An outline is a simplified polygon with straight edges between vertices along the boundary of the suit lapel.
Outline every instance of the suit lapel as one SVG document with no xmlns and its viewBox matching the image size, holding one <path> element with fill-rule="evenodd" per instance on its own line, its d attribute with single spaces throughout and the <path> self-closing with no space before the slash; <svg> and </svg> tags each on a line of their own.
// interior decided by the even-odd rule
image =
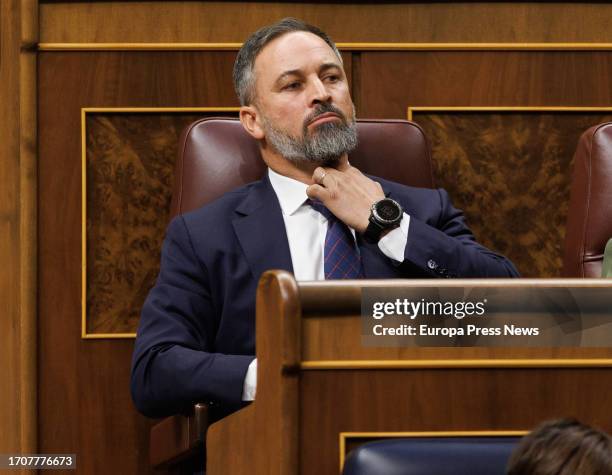
<svg viewBox="0 0 612 475">
<path fill-rule="evenodd" d="M 233 221 L 234 230 L 251 269 L 253 275 L 257 280 L 265 270 L 276 269 L 282 269 L 293 273 L 293 268 L 282 212 L 276 195 L 266 174 L 263 179 L 255 184 L 249 193 L 235 210 L 238 215 Z"/>
</svg>

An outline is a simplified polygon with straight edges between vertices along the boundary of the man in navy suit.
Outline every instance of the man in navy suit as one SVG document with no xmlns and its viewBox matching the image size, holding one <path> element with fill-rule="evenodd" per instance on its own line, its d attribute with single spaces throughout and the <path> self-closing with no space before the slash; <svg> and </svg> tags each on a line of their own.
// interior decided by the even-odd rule
<svg viewBox="0 0 612 475">
<path fill-rule="evenodd" d="M 262 180 L 230 192 L 199 210 L 177 217 L 170 223 L 164 243 L 159 278 L 144 304 L 133 358 L 131 388 L 136 407 L 146 415 L 158 417 L 180 412 L 196 402 L 209 402 L 223 413 L 231 412 L 255 397 L 256 381 L 255 338 L 255 292 L 260 275 L 268 269 L 286 269 L 300 280 L 351 278 L 462 277 L 513 277 L 519 274 L 508 260 L 478 244 L 444 191 L 412 188 L 365 175 L 349 164 L 347 155 L 357 144 L 354 109 L 340 55 L 333 42 L 321 30 L 293 19 L 286 19 L 253 34 L 239 51 L 234 70 L 234 83 L 241 103 L 240 118 L 244 129 L 258 141 L 268 172 Z"/>
</svg>

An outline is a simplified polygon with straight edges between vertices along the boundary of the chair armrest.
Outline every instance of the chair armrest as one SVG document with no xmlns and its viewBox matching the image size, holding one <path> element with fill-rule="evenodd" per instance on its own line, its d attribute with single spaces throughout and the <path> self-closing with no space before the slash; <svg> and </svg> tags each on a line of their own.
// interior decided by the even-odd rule
<svg viewBox="0 0 612 475">
<path fill-rule="evenodd" d="M 200 403 L 194 406 L 192 413 L 185 415 L 175 415 L 164 419 L 152 427 L 150 433 L 150 463 L 155 468 L 167 466 L 179 462 L 201 450 L 205 455 L 205 438 L 209 423 L 208 404 Z"/>
</svg>

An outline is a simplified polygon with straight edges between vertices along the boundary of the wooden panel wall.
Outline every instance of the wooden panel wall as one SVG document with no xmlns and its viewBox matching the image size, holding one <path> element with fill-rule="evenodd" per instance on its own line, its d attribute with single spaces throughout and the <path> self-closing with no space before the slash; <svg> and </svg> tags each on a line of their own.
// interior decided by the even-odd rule
<svg viewBox="0 0 612 475">
<path fill-rule="evenodd" d="M 563 51 L 441 51 L 415 52 L 365 52 L 361 54 L 362 88 L 361 112 L 369 116 L 381 117 L 390 115 L 405 117 L 407 107 L 430 106 L 606 106 L 612 105 L 612 93 L 608 79 L 612 73 L 612 52 L 575 51 L 569 50 Z"/>
<path fill-rule="evenodd" d="M 36 337 L 35 316 L 36 293 L 35 204 L 36 82 L 36 60 L 34 44 L 37 40 L 37 6 L 35 1 L 6 0 L 0 4 L 0 131 L 0 260 L 0 301 L 2 310 L 0 314 L 0 367 L 2 371 L 2 382 L 0 386 L 0 453 L 27 453 L 36 451 Z"/>
<path fill-rule="evenodd" d="M 610 375 L 610 368 L 544 369 L 515 368 L 517 369 L 407 370 L 374 371 L 354 370 L 306 371 L 301 381 L 302 397 L 300 412 L 300 440 L 316 440 L 318 444 L 304 444 L 301 448 L 301 473 L 335 474 L 338 469 L 338 435 L 342 432 L 446 432 L 527 430 L 542 421 L 570 415 L 606 430 L 611 430 L 612 416 L 604 408 L 612 403 L 606 380 Z"/>
<path fill-rule="evenodd" d="M 384 4 L 377 2 L 285 2 L 150 2 L 74 2 L 41 4 L 41 42 L 158 42 L 241 42 L 251 31 L 286 16 L 294 16 L 317 25 L 326 31 L 338 42 L 605 42 L 612 37 L 612 5 L 600 4 L 534 2 L 527 3 L 497 2 L 480 3 L 472 2 L 391 2 Z"/>
<path fill-rule="evenodd" d="M 46 51 L 39 52 L 38 72 L 39 148 L 38 232 L 39 268 L 39 443 L 39 452 L 77 452 L 77 473 L 148 473 L 148 421 L 136 413 L 128 393 L 132 340 L 81 340 L 81 107 L 208 107 L 237 105 L 230 79 L 235 51 Z M 288 4 L 236 2 L 167 2 L 97 2 L 41 3 L 40 43 L 84 43 L 181 42 L 241 42 L 252 30 L 286 15 L 298 16 L 325 28 L 337 41 L 426 42 L 612 42 L 612 4 L 452 4 Z M 357 48 L 348 55 L 355 101 L 360 116 L 405 118 L 407 106 L 456 105 L 610 105 L 611 52 L 437 51 L 368 51 Z"/>
<path fill-rule="evenodd" d="M 367 117 L 405 117 L 408 107 L 451 107 L 455 106 L 518 107 L 611 106 L 612 90 L 609 86 L 612 75 L 612 51 L 567 51 L 419 51 L 383 52 L 377 51 L 358 53 L 360 68 L 359 113 Z M 572 133 L 572 144 L 564 147 L 557 146 L 552 154 L 567 154 L 559 162 L 568 164 L 555 172 L 550 167 L 552 162 L 543 150 L 550 138 L 545 136 L 546 129 L 506 123 L 507 130 L 498 137 L 488 137 L 494 142 L 502 141 L 497 149 L 490 147 L 488 159 L 497 157 L 513 178 L 503 181 L 504 187 L 498 186 L 491 171 L 476 175 L 468 163 L 464 163 L 461 169 L 436 175 L 437 184 L 452 192 L 455 204 L 465 209 L 469 224 L 479 239 L 497 251 L 506 253 L 525 277 L 554 277 L 560 275 L 566 213 L 562 215 L 561 224 L 557 229 L 550 213 L 528 214 L 517 218 L 529 224 L 529 230 L 516 232 L 512 225 L 523 203 L 538 203 L 542 198 L 542 191 L 526 189 L 523 185 L 534 180 L 534 170 L 547 170 L 564 183 L 563 189 L 554 196 L 550 196 L 551 205 L 563 210 L 568 205 L 571 159 L 579 133 Z M 460 139 L 450 136 L 445 146 L 435 143 L 433 159 L 437 166 L 451 168 L 449 152 Z M 575 116 L 565 117 L 566 129 L 584 130 L 607 116 L 591 117 L 591 123 Z M 487 150 L 487 138 L 483 137 L 472 142 L 465 151 L 472 159 Z M 501 210 L 496 232 L 490 232 L 494 221 L 475 214 L 488 211 L 492 205 Z M 462 124 L 463 141 L 478 137 L 483 130 Z M 529 144 L 523 143 L 526 131 L 544 134 Z M 532 155 L 534 161 L 527 166 L 522 158 Z M 426 129 L 432 138 L 437 138 L 425 120 Z M 516 154 L 501 154 L 506 150 L 516 150 Z M 414 120 L 419 123 L 419 115 L 414 115 Z M 532 237 L 530 230 L 538 231 Z M 476 186 L 480 179 L 484 185 Z M 471 176 L 471 180 L 461 179 Z"/>
<path fill-rule="evenodd" d="M 39 236 L 40 270 L 39 274 L 40 306 L 39 314 L 41 341 L 39 357 L 40 392 L 40 450 L 49 453 L 75 451 L 79 454 L 78 468 L 81 473 L 146 473 L 148 464 L 147 443 L 149 422 L 135 412 L 129 393 L 129 368 L 133 341 L 89 340 L 81 339 L 81 144 L 81 108 L 94 106 L 103 107 L 147 106 L 152 107 L 235 105 L 233 91 L 220 80 L 230 75 L 234 53 L 142 53 L 136 52 L 80 53 L 40 53 L 39 58 L 40 135 L 39 142 Z M 75 408 L 70 419 L 58 407 Z M 167 212 L 159 210 L 161 220 L 167 219 Z"/>
</svg>

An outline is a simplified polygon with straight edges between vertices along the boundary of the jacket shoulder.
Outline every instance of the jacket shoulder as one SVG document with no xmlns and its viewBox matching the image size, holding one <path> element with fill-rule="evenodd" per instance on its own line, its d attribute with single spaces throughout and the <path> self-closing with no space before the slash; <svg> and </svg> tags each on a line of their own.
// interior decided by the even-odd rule
<svg viewBox="0 0 612 475">
<path fill-rule="evenodd" d="M 439 189 L 417 187 L 398 183 L 390 180 L 374 176 L 369 176 L 375 181 L 379 182 L 386 193 L 390 192 L 393 196 L 414 199 L 420 200 L 421 199 L 439 199 Z"/>
<path fill-rule="evenodd" d="M 220 197 L 194 210 L 185 213 L 181 215 L 188 227 L 213 220 L 219 222 L 218 220 L 229 222 L 232 215 L 237 206 L 241 203 L 251 190 L 258 182 L 253 182 L 227 192 Z"/>
</svg>

